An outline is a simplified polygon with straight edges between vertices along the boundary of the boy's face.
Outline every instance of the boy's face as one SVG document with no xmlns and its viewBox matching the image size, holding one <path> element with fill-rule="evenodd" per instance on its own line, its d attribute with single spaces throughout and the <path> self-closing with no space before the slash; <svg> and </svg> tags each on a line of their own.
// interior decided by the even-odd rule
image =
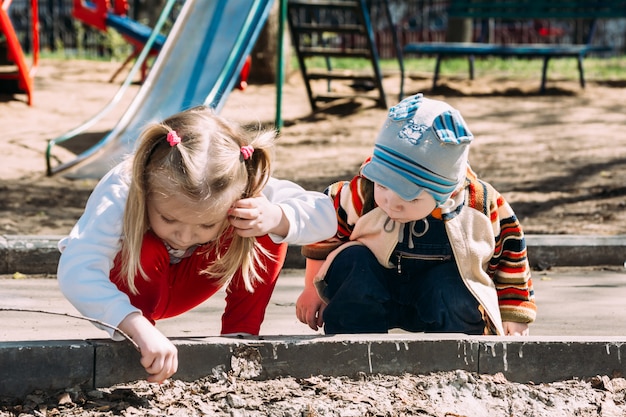
<svg viewBox="0 0 626 417">
<path fill-rule="evenodd" d="M 376 204 L 393 220 L 402 223 L 407 223 L 413 221 L 422 219 L 429 215 L 436 207 L 436 203 L 434 199 L 428 192 L 422 191 L 417 198 L 411 201 L 404 200 L 391 190 L 375 182 L 374 192 L 374 196 Z"/>
</svg>

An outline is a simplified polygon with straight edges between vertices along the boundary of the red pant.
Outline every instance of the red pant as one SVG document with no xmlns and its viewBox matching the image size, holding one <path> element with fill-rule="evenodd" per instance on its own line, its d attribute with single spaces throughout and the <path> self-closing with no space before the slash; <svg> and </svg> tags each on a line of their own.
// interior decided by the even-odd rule
<svg viewBox="0 0 626 417">
<path fill-rule="evenodd" d="M 170 258 L 166 248 L 161 240 L 150 231 L 144 237 L 141 255 L 141 263 L 148 279 L 143 278 L 139 273 L 135 281 L 138 293 L 132 294 L 120 275 L 120 255 L 116 259 L 110 277 L 120 290 L 128 295 L 133 306 L 137 307 L 153 323 L 157 320 L 179 315 L 199 305 L 218 291 L 222 285 L 200 273 L 215 259 L 215 254 L 200 250 L 176 264 L 170 264 Z M 265 312 L 286 256 L 287 244 L 274 244 L 268 236 L 263 236 L 257 240 L 276 260 L 261 257 L 266 269 L 258 268 L 261 280 L 255 283 L 255 290 L 252 294 L 246 290 L 239 272 L 235 274 L 226 292 L 226 306 L 222 318 L 222 334 L 243 333 L 258 335 L 264 318 Z"/>
</svg>

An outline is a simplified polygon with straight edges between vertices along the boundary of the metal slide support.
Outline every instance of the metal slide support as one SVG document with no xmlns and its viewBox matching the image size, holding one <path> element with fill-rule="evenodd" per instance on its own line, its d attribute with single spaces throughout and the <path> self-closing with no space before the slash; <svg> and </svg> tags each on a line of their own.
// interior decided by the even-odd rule
<svg viewBox="0 0 626 417">
<path fill-rule="evenodd" d="M 278 41 L 277 66 L 276 93 L 276 104 L 275 127 L 279 134 L 283 126 L 282 111 L 282 89 L 285 77 L 285 70 L 284 35 L 284 27 L 287 16 L 287 0 L 280 0 L 279 8 Z"/>
</svg>

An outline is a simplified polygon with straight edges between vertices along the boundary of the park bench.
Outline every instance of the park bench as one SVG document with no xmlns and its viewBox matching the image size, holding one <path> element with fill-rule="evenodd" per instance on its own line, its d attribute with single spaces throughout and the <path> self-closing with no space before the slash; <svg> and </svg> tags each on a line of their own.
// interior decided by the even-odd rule
<svg viewBox="0 0 626 417">
<path fill-rule="evenodd" d="M 599 45 L 593 43 L 596 22 L 600 19 L 626 17 L 626 0 L 585 1 L 581 0 L 572 1 L 562 0 L 543 1 L 531 0 L 505 1 L 466 1 L 452 0 L 447 9 L 448 19 L 473 19 L 473 28 L 478 28 L 476 42 L 439 42 L 409 43 L 403 47 L 404 56 L 413 55 L 437 56 L 433 79 L 433 89 L 436 88 L 441 66 L 441 61 L 444 57 L 468 56 L 470 80 L 474 78 L 474 56 L 481 56 L 537 58 L 543 59 L 543 65 L 540 91 L 545 93 L 548 64 L 551 58 L 560 58 L 569 57 L 577 59 L 580 85 L 585 88 L 583 62 L 586 55 L 593 53 L 609 53 L 615 48 L 606 44 Z M 572 24 L 584 25 L 585 30 L 584 39 L 580 42 L 554 43 L 486 43 L 487 34 L 494 19 L 500 22 L 551 20 L 567 21 Z"/>
</svg>

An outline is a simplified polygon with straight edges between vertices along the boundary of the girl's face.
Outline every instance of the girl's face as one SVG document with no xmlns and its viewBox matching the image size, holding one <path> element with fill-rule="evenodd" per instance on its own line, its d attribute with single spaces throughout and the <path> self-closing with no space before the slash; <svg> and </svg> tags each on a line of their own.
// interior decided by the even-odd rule
<svg viewBox="0 0 626 417">
<path fill-rule="evenodd" d="M 434 199 L 429 193 L 422 191 L 417 198 L 411 201 L 404 200 L 391 190 L 375 182 L 374 195 L 376 204 L 393 220 L 402 223 L 406 223 L 424 218 L 430 214 L 436 207 L 436 203 Z"/>
<path fill-rule="evenodd" d="M 227 220 L 227 213 L 228 207 L 224 208 L 222 212 L 216 212 L 215 206 L 207 211 L 206 204 L 192 204 L 188 199 L 181 196 L 174 196 L 166 197 L 158 193 L 151 193 L 147 201 L 148 217 L 151 229 L 157 236 L 166 242 L 173 248 L 183 250 L 195 245 L 203 244 L 216 239 L 224 224 Z"/>
</svg>

